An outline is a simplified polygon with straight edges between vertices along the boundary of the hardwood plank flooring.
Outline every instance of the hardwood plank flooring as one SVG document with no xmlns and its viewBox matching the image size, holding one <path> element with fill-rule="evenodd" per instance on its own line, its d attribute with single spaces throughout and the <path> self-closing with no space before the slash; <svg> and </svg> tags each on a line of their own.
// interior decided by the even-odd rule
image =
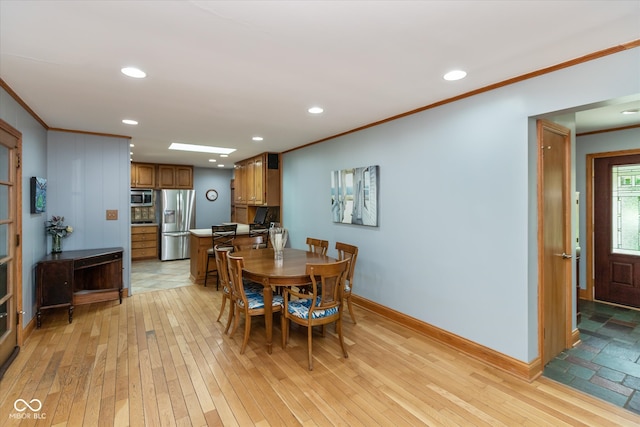
<svg viewBox="0 0 640 427">
<path fill-rule="evenodd" d="M 307 371 L 306 331 L 293 325 L 287 350 L 280 348 L 279 318 L 275 317 L 273 354 L 267 355 L 263 319 L 254 319 L 249 343 L 244 355 L 239 354 L 243 331 L 242 324 L 232 338 L 223 333 L 224 324 L 216 321 L 222 295 L 212 287 L 192 286 L 138 293 L 122 301 L 104 302 L 76 307 L 73 323 L 68 325 L 66 309 L 48 311 L 41 328 L 34 331 L 0 383 L 0 425 L 77 426 L 280 426 L 371 425 L 417 426 L 511 426 L 515 425 L 592 426 L 640 425 L 638 415 L 545 378 L 528 383 L 458 353 L 452 349 L 356 306 L 357 326 L 346 316 L 343 327 L 350 358 L 344 360 L 332 326 L 324 338 L 319 333 L 314 336 L 314 371 Z M 25 407 L 19 398 L 36 407 L 36 399 L 43 404 L 38 412 Z"/>
</svg>

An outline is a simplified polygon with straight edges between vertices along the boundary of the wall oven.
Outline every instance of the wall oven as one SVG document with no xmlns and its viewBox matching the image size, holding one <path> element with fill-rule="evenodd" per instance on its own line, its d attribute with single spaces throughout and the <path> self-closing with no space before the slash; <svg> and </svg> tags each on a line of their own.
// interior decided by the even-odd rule
<svg viewBox="0 0 640 427">
<path fill-rule="evenodd" d="M 136 190 L 131 190 L 130 203 L 132 207 L 148 207 L 153 206 L 153 190 L 149 189 L 140 189 Z"/>
</svg>

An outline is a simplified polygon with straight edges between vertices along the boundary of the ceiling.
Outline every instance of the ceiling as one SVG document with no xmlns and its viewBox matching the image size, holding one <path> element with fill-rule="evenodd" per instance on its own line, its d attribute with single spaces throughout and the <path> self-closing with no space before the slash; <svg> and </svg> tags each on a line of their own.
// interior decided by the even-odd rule
<svg viewBox="0 0 640 427">
<path fill-rule="evenodd" d="M 618 45 L 640 39 L 640 1 L 152 1 L 0 1 L 0 77 L 49 127 L 130 136 L 134 161 L 232 167 L 234 162 L 265 151 L 281 152 L 537 70 Z M 640 108 L 640 93 L 627 98 L 609 101 L 606 108 L 578 114 L 577 132 L 640 123 L 640 115 L 622 116 L 621 109 Z M 227 160 L 211 154 L 171 151 L 166 148 L 173 142 L 236 148 Z M 120 68 L 133 65 L 147 72 L 146 79 L 132 79 L 120 73 Z M 445 72 L 460 68 L 468 72 L 467 79 L 451 82 L 441 78 Z M 315 104 L 324 107 L 324 114 L 313 115 L 306 111 Z M 139 121 L 137 127 L 121 123 L 125 118 Z M 251 138 L 258 135 L 265 139 L 257 144 Z"/>
</svg>

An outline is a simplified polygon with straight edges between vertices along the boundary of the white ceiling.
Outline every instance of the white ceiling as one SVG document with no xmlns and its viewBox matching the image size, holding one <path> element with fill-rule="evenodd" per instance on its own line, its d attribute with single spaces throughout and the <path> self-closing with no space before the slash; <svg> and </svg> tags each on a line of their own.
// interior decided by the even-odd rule
<svg viewBox="0 0 640 427">
<path fill-rule="evenodd" d="M 49 127 L 132 136 L 134 161 L 186 164 L 212 168 L 211 155 L 168 151 L 169 143 L 178 142 L 236 148 L 224 166 L 264 151 L 284 151 L 502 81 L 640 38 L 640 1 L 202 1 L 0 1 L 0 76 Z M 620 125 L 619 118 L 639 123 L 640 117 L 619 115 L 622 106 L 617 105 L 607 120 L 604 112 L 579 114 L 578 132 Z M 147 72 L 148 78 L 136 81 L 119 73 L 123 66 L 137 66 Z M 468 78 L 455 82 L 443 81 L 442 74 L 456 68 L 467 70 Z M 614 103 L 636 101 L 623 107 L 640 108 L 639 94 Z M 322 105 L 325 114 L 314 116 L 305 111 L 312 105 Z M 140 121 L 136 128 L 120 123 L 124 117 Z M 250 141 L 255 134 L 265 137 L 261 144 Z"/>
</svg>

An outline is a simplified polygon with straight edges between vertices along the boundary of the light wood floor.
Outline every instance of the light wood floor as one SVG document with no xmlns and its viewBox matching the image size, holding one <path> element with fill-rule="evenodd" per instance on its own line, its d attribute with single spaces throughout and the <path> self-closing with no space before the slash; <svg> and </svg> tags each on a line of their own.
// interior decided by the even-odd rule
<svg viewBox="0 0 640 427">
<path fill-rule="evenodd" d="M 240 356 L 241 326 L 233 338 L 223 335 L 223 324 L 215 322 L 221 297 L 214 287 L 193 286 L 136 294 L 119 305 L 117 301 L 76 307 L 73 323 L 68 325 L 65 309 L 46 311 L 41 329 L 34 331 L 0 384 L 0 425 L 37 425 L 51 425 L 86 426 L 239 425 L 287 425 L 411 426 L 422 425 L 445 426 L 639 425 L 640 416 L 542 378 L 530 384 L 464 356 L 440 344 L 364 310 L 356 310 L 358 325 L 344 319 L 349 358 L 343 360 L 332 326 L 325 337 L 314 336 L 315 371 L 307 371 L 305 330 L 292 327 L 290 346 L 284 351 L 277 342 L 271 356 L 266 353 L 263 321 L 255 318 L 247 352 Z M 19 398 L 27 402 L 42 401 L 41 411 L 33 412 L 18 401 L 19 413 L 13 405 Z M 274 338 L 280 340 L 279 325 L 274 331 Z"/>
</svg>

